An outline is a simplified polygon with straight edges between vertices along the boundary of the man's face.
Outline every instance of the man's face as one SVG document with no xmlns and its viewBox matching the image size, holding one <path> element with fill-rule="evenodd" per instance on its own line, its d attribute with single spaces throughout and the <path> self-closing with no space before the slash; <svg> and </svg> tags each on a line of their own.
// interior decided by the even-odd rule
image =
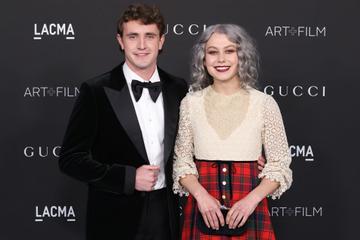
<svg viewBox="0 0 360 240">
<path fill-rule="evenodd" d="M 145 70 L 153 71 L 156 66 L 159 50 L 161 50 L 164 42 L 164 36 L 160 36 L 159 30 L 156 24 L 151 24 L 145 25 L 138 21 L 130 21 L 123 24 L 123 34 L 121 37 L 118 33 L 117 38 L 118 42 L 124 51 L 125 57 L 125 61 L 133 71 L 147 71 Z"/>
</svg>

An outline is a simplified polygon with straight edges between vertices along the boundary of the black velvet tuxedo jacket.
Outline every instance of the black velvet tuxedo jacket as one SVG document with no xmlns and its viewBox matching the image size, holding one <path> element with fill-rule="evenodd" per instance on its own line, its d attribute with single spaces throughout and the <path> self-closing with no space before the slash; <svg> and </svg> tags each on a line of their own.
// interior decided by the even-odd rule
<svg viewBox="0 0 360 240">
<path fill-rule="evenodd" d="M 146 152 L 139 124 L 122 69 L 122 64 L 109 72 L 85 82 L 81 86 L 79 96 L 74 106 L 64 139 L 59 160 L 60 169 L 69 176 L 88 183 L 89 189 L 88 194 L 87 217 L 87 239 L 112 240 L 133 239 L 141 215 L 145 194 L 134 189 L 136 168 L 149 163 Z M 171 232 L 173 239 L 178 239 L 178 205 L 176 196 L 172 192 L 172 161 L 173 149 L 178 125 L 179 107 L 181 101 L 187 91 L 187 85 L 184 80 L 174 77 L 159 69 L 158 70 L 161 82 L 164 106 L 164 157 Z"/>
</svg>

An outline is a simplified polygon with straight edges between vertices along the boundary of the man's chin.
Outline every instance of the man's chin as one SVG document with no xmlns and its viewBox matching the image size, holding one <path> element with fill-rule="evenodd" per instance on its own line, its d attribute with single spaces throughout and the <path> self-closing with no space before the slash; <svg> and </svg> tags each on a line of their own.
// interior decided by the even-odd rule
<svg viewBox="0 0 360 240">
<path fill-rule="evenodd" d="M 155 64 L 147 63 L 143 63 L 141 64 L 137 64 L 135 65 L 138 69 L 145 70 L 150 68 Z"/>
<path fill-rule="evenodd" d="M 152 69 L 154 65 L 155 67 L 156 65 L 156 60 L 155 62 L 147 61 L 127 61 L 129 66 L 134 70 L 136 69 L 141 70 L 145 70 Z"/>
</svg>

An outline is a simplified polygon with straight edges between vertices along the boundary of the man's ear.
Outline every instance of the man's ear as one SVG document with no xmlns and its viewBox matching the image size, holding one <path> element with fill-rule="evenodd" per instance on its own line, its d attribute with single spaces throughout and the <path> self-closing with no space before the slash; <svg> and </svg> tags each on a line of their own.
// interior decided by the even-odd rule
<svg viewBox="0 0 360 240">
<path fill-rule="evenodd" d="M 119 34 L 116 35 L 117 41 L 118 43 L 121 48 L 121 50 L 124 50 L 124 46 L 121 35 Z"/>
<path fill-rule="evenodd" d="M 159 47 L 159 51 L 162 50 L 163 45 L 165 41 L 165 35 L 163 34 L 160 38 L 159 42 L 160 40 Z"/>
</svg>

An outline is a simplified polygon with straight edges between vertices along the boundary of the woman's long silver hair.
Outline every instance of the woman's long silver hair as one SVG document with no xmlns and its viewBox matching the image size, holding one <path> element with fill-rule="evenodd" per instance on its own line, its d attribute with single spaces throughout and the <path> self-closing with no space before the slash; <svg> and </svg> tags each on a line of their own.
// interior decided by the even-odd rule
<svg viewBox="0 0 360 240">
<path fill-rule="evenodd" d="M 190 86 L 190 92 L 198 91 L 205 88 L 213 83 L 213 79 L 208 73 L 204 65 L 205 55 L 205 47 L 207 42 L 213 33 L 225 34 L 229 40 L 237 45 L 237 52 L 239 63 L 238 73 L 240 78 L 241 87 L 245 89 L 248 87 L 256 88 L 258 79 L 259 57 L 254 41 L 246 31 L 240 26 L 233 24 L 218 24 L 207 27 L 205 31 L 200 36 L 193 48 L 193 56 L 191 68 L 191 73 L 192 83 Z"/>
</svg>

